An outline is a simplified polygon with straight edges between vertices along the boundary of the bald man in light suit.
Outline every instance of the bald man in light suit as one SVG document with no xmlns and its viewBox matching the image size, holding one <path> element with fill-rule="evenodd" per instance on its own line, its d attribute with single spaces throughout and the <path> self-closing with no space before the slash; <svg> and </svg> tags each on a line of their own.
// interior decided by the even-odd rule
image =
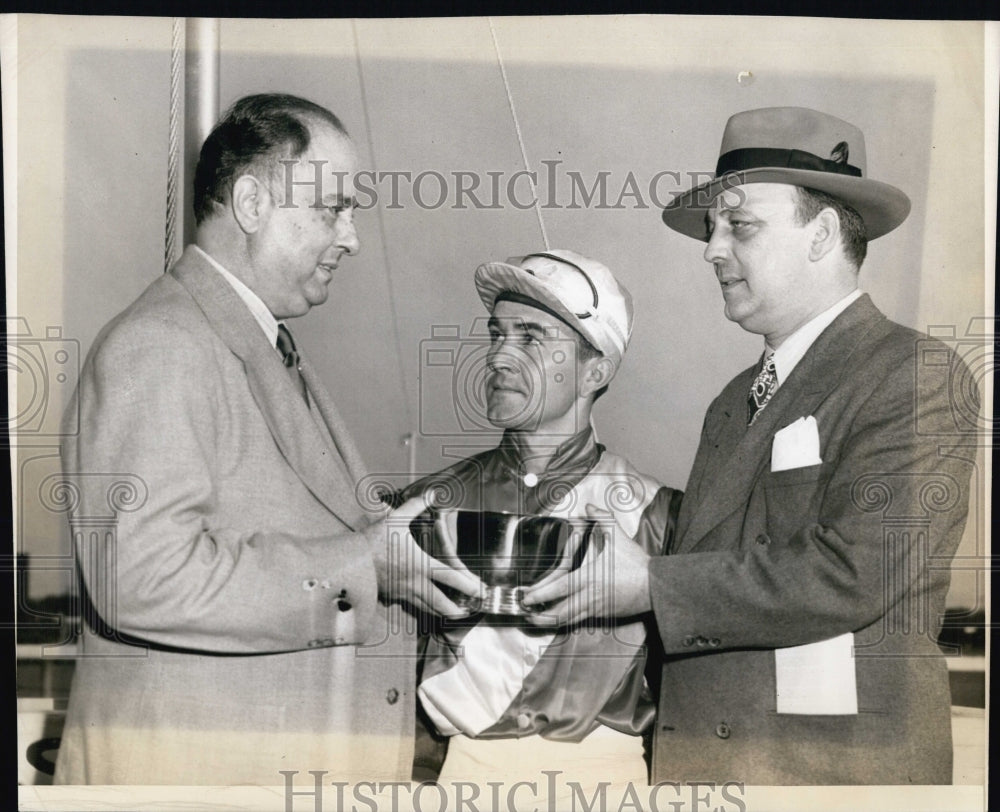
<svg viewBox="0 0 1000 812">
<path fill-rule="evenodd" d="M 57 767 L 57 783 L 282 785 L 285 771 L 312 786 L 311 770 L 326 770 L 326 780 L 408 780 L 412 757 L 414 641 L 399 621 L 400 602 L 439 614 L 461 613 L 428 578 L 430 562 L 404 529 L 425 506 L 417 499 L 375 522 L 354 493 L 365 467 L 328 391 L 297 349 L 284 322 L 327 300 L 327 287 L 343 256 L 357 253 L 351 180 L 358 164 L 354 146 L 336 116 L 308 100 L 269 93 L 242 99 L 221 120 L 203 146 L 195 181 L 196 243 L 99 335 L 83 370 L 77 394 L 81 429 L 63 445 L 64 471 L 78 499 L 70 515 L 88 610 Z M 476 595 L 476 580 L 438 565 L 434 577 Z M 96 535 L 87 528 L 112 505 L 114 532 Z M 130 500 L 109 500 L 109 477 L 134 489 Z"/>
</svg>

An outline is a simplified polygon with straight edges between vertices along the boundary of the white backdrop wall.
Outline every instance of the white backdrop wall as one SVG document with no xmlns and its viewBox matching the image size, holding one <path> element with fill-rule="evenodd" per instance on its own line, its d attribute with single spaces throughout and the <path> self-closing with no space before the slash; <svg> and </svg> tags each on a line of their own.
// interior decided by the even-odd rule
<svg viewBox="0 0 1000 812">
<path fill-rule="evenodd" d="M 594 417 L 601 440 L 668 484 L 684 487 L 706 405 L 732 375 L 758 358 L 762 342 L 724 319 L 717 286 L 699 243 L 664 228 L 648 184 L 663 171 L 655 192 L 661 202 L 688 185 L 688 173 L 712 171 L 725 121 L 735 111 L 770 105 L 812 106 L 849 120 L 866 132 L 869 173 L 908 192 L 914 210 L 900 229 L 871 244 L 861 283 L 888 316 L 913 327 L 955 324 L 960 336 L 971 318 L 984 312 L 983 142 L 983 32 L 982 25 L 656 17 L 497 19 L 493 24 L 528 162 L 538 173 L 550 246 L 572 248 L 606 262 L 635 294 L 637 321 L 629 356 Z M 457 449 L 490 445 L 493 435 L 457 431 L 450 438 L 432 434 L 443 424 L 458 425 L 449 370 L 423 364 L 434 330 L 455 325 L 460 338 L 434 339 L 433 346 L 459 346 L 483 311 L 470 279 L 477 264 L 544 247 L 536 211 L 514 205 L 505 186 L 525 166 L 488 19 L 450 20 L 222 21 L 220 98 L 223 107 L 246 93 L 286 90 L 334 109 L 355 137 L 365 167 L 380 172 L 439 173 L 448 190 L 442 206 L 419 205 L 412 184 L 402 179 L 395 208 L 387 181 L 378 185 L 378 205 L 357 213 L 362 252 L 342 263 L 328 302 L 295 324 L 297 337 L 332 389 L 373 471 L 405 476 L 411 467 L 404 436 L 413 437 L 417 471 L 435 470 Z M 55 325 L 85 353 L 100 326 L 129 303 L 162 270 L 166 184 L 170 19 L 21 17 L 18 22 L 18 217 L 16 309 L 37 333 Z M 19 527 L 24 550 L 50 555 L 68 552 L 63 523 L 32 496 L 56 463 L 53 438 L 41 432 L 18 451 Z M 482 179 L 478 196 L 489 199 L 489 172 L 501 176 L 500 206 L 456 208 L 456 171 Z M 573 171 L 589 186 L 606 172 L 607 205 L 571 206 Z M 971 569 L 955 576 L 952 604 L 976 605 L 980 580 Z M 984 500 L 977 497 L 962 555 L 982 554 Z M 39 573 L 31 588 L 41 594 L 62 589 L 64 575 Z M 439 196 L 440 181 L 428 174 L 419 190 L 425 205 Z M 47 408 L 55 415 L 68 386 L 53 386 Z M 520 203 L 531 198 L 523 177 L 512 191 Z M 632 174 L 637 186 L 614 207 Z"/>
</svg>

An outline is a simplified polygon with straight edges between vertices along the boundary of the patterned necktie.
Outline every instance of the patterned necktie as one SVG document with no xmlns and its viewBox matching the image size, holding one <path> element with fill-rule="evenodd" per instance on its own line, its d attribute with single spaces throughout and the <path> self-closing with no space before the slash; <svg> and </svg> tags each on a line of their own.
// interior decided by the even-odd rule
<svg viewBox="0 0 1000 812">
<path fill-rule="evenodd" d="M 301 393 L 304 400 L 308 403 L 308 396 L 305 382 L 301 376 L 299 368 L 300 357 L 296 349 L 295 344 L 290 332 L 284 324 L 279 324 L 276 346 L 283 358 L 283 362 L 294 385 Z"/>
<path fill-rule="evenodd" d="M 754 380 L 748 396 L 748 426 L 753 424 L 774 393 L 777 387 L 777 377 L 772 353 L 765 361 L 763 367 Z"/>
</svg>

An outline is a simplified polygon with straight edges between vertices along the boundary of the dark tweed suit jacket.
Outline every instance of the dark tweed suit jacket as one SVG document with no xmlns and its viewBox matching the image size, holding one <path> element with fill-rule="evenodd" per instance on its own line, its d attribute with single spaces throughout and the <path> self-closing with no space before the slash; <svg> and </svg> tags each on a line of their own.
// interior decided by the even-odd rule
<svg viewBox="0 0 1000 812">
<path fill-rule="evenodd" d="M 683 504 L 672 554 L 652 561 L 651 594 L 665 653 L 653 765 L 653 781 L 737 781 L 754 785 L 951 783 L 950 689 L 946 666 L 935 643 L 949 581 L 949 566 L 966 522 L 975 443 L 973 422 L 955 408 L 954 387 L 966 369 L 943 344 L 888 321 L 865 295 L 843 312 L 818 338 L 752 426 L 747 426 L 746 397 L 756 369 L 739 374 L 709 407 Z M 797 715 L 777 713 L 775 649 L 823 640 L 853 631 L 858 713 L 849 715 Z M 769 459 L 775 432 L 810 414 L 817 419 L 822 464 L 772 473 Z"/>
</svg>

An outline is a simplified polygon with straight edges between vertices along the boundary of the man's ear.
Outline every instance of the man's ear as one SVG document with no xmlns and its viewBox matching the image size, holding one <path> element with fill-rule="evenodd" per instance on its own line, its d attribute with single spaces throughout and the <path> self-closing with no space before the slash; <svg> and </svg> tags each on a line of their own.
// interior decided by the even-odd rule
<svg viewBox="0 0 1000 812">
<path fill-rule="evenodd" d="M 809 260 L 816 261 L 823 258 L 840 245 L 840 222 L 837 213 L 831 208 L 824 208 L 816 216 L 811 223 L 812 233 L 809 255 Z"/>
<path fill-rule="evenodd" d="M 256 233 L 260 228 L 262 217 L 269 202 L 268 191 L 258 179 L 251 175 L 241 175 L 233 184 L 231 195 L 231 205 L 234 216 L 241 229 L 246 233 Z"/>
<path fill-rule="evenodd" d="M 582 366 L 579 384 L 580 395 L 585 396 L 593 394 L 607 386 L 615 375 L 616 369 L 614 363 L 606 357 L 591 358 Z"/>
</svg>

